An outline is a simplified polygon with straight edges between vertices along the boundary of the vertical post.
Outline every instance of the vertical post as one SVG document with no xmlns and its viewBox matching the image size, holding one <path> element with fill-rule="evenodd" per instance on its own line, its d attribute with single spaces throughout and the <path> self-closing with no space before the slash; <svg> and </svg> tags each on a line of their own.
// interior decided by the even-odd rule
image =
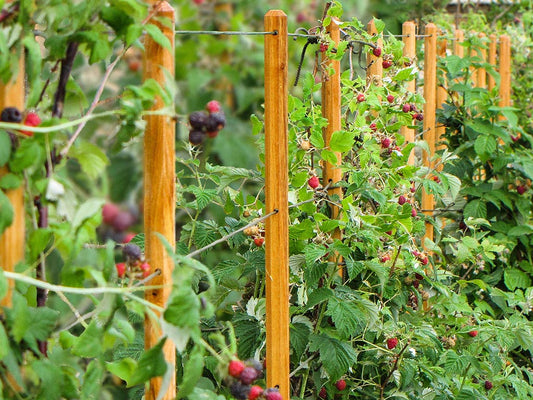
<svg viewBox="0 0 533 400">
<path fill-rule="evenodd" d="M 507 35 L 500 35 L 499 62 L 500 86 L 499 94 L 500 98 L 499 107 L 506 107 L 510 106 L 511 94 L 511 52 L 510 37 Z"/>
<path fill-rule="evenodd" d="M 371 51 L 367 55 L 367 84 L 374 83 L 379 86 L 383 85 L 382 84 L 382 72 L 383 68 L 382 63 L 382 56 L 376 57 Z M 367 32 L 373 36 L 377 34 L 377 29 L 376 29 L 374 20 L 372 19 L 367 25 Z M 377 45 L 382 48 L 383 44 L 380 37 L 377 42 Z"/>
<path fill-rule="evenodd" d="M 485 68 L 478 68 L 477 73 L 477 87 L 482 88 L 486 88 L 487 82 L 487 74 Z M 487 51 L 485 48 L 482 47 L 479 49 L 480 57 L 484 63 L 487 61 Z M 482 39 L 486 37 L 487 36 L 483 33 L 478 33 L 480 34 L 478 36 Z"/>
<path fill-rule="evenodd" d="M 148 301 L 163 307 L 167 301 L 171 290 L 172 281 L 173 259 L 166 251 L 156 233 L 163 235 L 173 248 L 175 243 L 175 124 L 169 115 L 151 115 L 146 117 L 146 127 L 144 141 L 144 209 L 145 255 L 152 268 L 152 272 L 159 268 L 162 273 L 150 282 L 155 286 L 162 285 L 161 289 L 148 290 L 144 296 Z M 147 35 L 145 41 L 143 80 L 154 79 L 164 88 L 166 83 L 165 71 L 174 76 L 174 34 L 175 14 L 173 8 L 165 1 L 154 3 L 155 11 L 152 23 L 157 24 L 171 44 L 170 49 L 164 48 Z M 159 326 L 153 324 L 152 320 L 146 317 L 145 322 L 145 345 L 148 350 L 160 341 L 162 334 Z M 162 378 L 157 377 L 150 380 L 150 384 L 145 394 L 146 400 L 155 400 L 162 389 Z M 163 349 L 166 361 L 175 369 L 175 348 L 173 343 L 167 339 Z M 170 382 L 162 399 L 169 400 L 174 399 L 176 395 L 175 371 L 172 371 Z M 161 98 L 157 98 L 152 110 L 162 109 L 164 105 Z M 154 22 L 163 18 L 167 19 L 169 24 Z"/>
<path fill-rule="evenodd" d="M 402 33 L 404 46 L 402 54 L 414 63 L 416 56 L 416 24 L 412 21 L 403 22 L 402 29 Z M 404 126 L 401 129 L 401 133 L 407 142 L 415 142 L 415 130 Z M 416 93 L 416 80 L 414 79 L 407 82 L 407 91 L 411 93 Z M 412 151 L 409 157 L 408 163 L 414 166 L 415 158 L 414 151 Z"/>
<path fill-rule="evenodd" d="M 328 125 L 323 129 L 323 134 L 326 147 L 329 145 L 333 133 L 341 129 L 341 96 L 340 73 L 340 61 L 328 59 L 323 51 L 324 76 L 322 78 L 322 114 L 328 121 Z M 342 180 L 342 172 L 340 168 L 341 162 L 341 152 L 336 152 L 337 163 L 334 165 L 328 162 L 325 163 L 323 171 L 323 184 L 335 186 L 327 191 L 329 194 L 338 196 L 341 200 L 343 195 L 341 187 L 336 186 L 338 182 Z M 328 28 L 328 32 L 336 47 L 339 43 L 340 39 L 340 29 L 337 20 L 333 19 Z M 339 215 L 339 207 L 331 204 L 331 215 L 332 219 L 337 219 Z M 342 239 L 342 232 L 337 228 L 333 233 L 332 237 L 338 239 Z M 330 261 L 337 262 L 338 254 L 335 254 L 330 257 Z M 338 273 L 342 276 L 343 272 L 341 267 Z M 333 70 L 333 74 L 329 74 L 329 69 Z"/>
<path fill-rule="evenodd" d="M 492 66 L 496 68 L 497 66 L 496 62 L 497 48 L 497 37 L 494 33 L 489 36 L 490 41 L 489 42 L 488 61 Z M 488 88 L 490 92 L 495 86 L 495 81 L 493 77 L 489 73 L 488 78 Z"/>
<path fill-rule="evenodd" d="M 455 38 L 454 44 L 453 53 L 461 58 L 464 57 L 464 48 L 462 44 L 464 40 L 464 32 L 461 30 L 456 29 L 454 35 L 454 40 Z"/>
<path fill-rule="evenodd" d="M 6 271 L 13 271 L 17 263 L 24 260 L 25 240 L 25 219 L 24 196 L 24 185 L 14 190 L 6 190 L 6 194 L 13 208 L 14 214 L 13 222 L 4 232 L 0 237 L 0 268 Z M 20 55 L 18 69 L 15 73 L 10 82 L 4 85 L 0 83 L 0 111 L 7 107 L 16 107 L 20 110 L 23 110 L 25 105 L 24 96 L 24 59 L 22 51 Z M 1 306 L 11 307 L 12 303 L 12 291 L 14 287 L 14 280 L 9 280 L 8 292 L 4 298 L 0 303 Z M 0 169 L 0 177 L 9 172 L 6 166 Z"/>
<path fill-rule="evenodd" d="M 424 111 L 424 122 L 423 126 L 424 132 L 423 138 L 427 142 L 429 149 L 429 153 L 423 152 L 423 164 L 431 169 L 433 166 L 431 159 L 435 153 L 435 138 L 436 134 L 435 130 L 436 92 L 436 75 L 437 27 L 432 23 L 428 23 L 425 28 L 424 61 L 424 96 L 425 100 Z M 433 195 L 422 191 L 422 208 L 426 215 L 433 215 L 434 201 Z M 426 232 L 424 236 L 424 242 L 426 238 L 433 240 L 434 236 L 433 227 L 431 223 L 426 223 Z"/>
<path fill-rule="evenodd" d="M 289 390 L 289 274 L 288 263 L 289 259 L 288 246 L 288 82 L 288 48 L 287 15 L 281 10 L 270 10 L 264 17 L 265 31 L 269 32 L 276 31 L 277 35 L 266 35 L 264 55 L 265 59 L 265 180 L 266 212 L 271 212 L 277 209 L 278 213 L 267 219 L 265 225 L 266 257 L 265 261 L 266 297 L 266 341 L 267 385 L 271 387 L 278 385 L 283 399 L 290 399 Z"/>
</svg>

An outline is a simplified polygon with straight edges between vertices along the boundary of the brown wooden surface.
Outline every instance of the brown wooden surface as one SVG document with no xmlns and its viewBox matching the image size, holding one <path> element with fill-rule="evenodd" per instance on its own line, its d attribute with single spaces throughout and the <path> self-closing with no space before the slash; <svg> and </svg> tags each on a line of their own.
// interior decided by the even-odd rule
<svg viewBox="0 0 533 400">
<path fill-rule="evenodd" d="M 155 233 L 161 233 L 174 248 L 175 241 L 175 123 L 170 116 L 156 115 L 146 117 L 147 123 L 144 138 L 144 209 L 145 255 L 151 266 L 151 273 L 160 268 L 161 274 L 153 279 L 149 284 L 166 286 L 164 288 L 148 291 L 144 294 L 148 301 L 163 307 L 168 299 L 171 290 L 173 265 L 172 257 L 168 255 L 163 245 Z M 163 24 L 158 25 L 169 40 L 172 48 L 165 49 L 146 35 L 143 74 L 143 80 L 154 79 L 165 88 L 166 82 L 165 71 L 174 76 L 174 30 L 175 14 L 173 8 L 166 2 L 155 3 L 158 9 L 153 18 L 165 17 L 171 20 L 170 27 Z M 145 321 L 145 345 L 147 349 L 158 343 L 162 335 L 160 327 L 147 317 Z M 161 378 L 150 379 L 150 385 L 145 394 L 146 400 L 156 400 L 163 382 Z M 175 366 L 175 348 L 172 342 L 167 340 L 163 349 L 165 358 L 171 365 Z M 162 398 L 166 400 L 174 399 L 176 395 L 175 373 L 173 373 L 170 384 Z M 165 106 L 159 97 L 152 109 L 159 109 Z"/>
<path fill-rule="evenodd" d="M 510 37 L 507 35 L 500 35 L 499 58 L 500 89 L 499 91 L 500 98 L 499 107 L 506 107 L 511 105 L 511 50 Z"/>
<path fill-rule="evenodd" d="M 453 51 L 454 55 L 456 55 L 460 57 L 464 57 L 464 48 L 461 44 L 464 40 L 464 32 L 461 30 L 455 30 L 454 34 L 454 38 L 455 38 Z"/>
<path fill-rule="evenodd" d="M 412 21 L 403 22 L 402 29 L 403 40 L 404 46 L 403 51 L 403 55 L 411 60 L 413 66 L 416 66 L 416 24 Z M 415 130 L 404 126 L 401 129 L 401 134 L 406 138 L 406 142 L 415 142 Z M 414 79 L 407 82 L 407 91 L 414 93 L 416 92 L 416 80 Z M 415 162 L 415 155 L 413 150 L 409 157 L 408 163 L 413 166 Z"/>
<path fill-rule="evenodd" d="M 497 70 L 497 35 L 493 34 L 492 33 L 489 37 L 490 41 L 489 43 L 488 58 L 488 62 Z M 489 73 L 488 75 L 488 89 L 491 90 L 495 87 L 495 80 Z"/>
<path fill-rule="evenodd" d="M 371 49 L 369 49 L 367 55 L 367 82 L 373 81 L 376 85 L 381 86 L 382 84 L 383 67 L 382 65 L 383 57 L 382 59 L 383 53 L 378 57 L 374 56 Z M 376 29 L 374 20 L 371 20 L 367 25 L 367 32 L 372 35 L 377 35 L 377 31 Z M 377 42 L 377 46 L 379 46 L 383 51 L 383 45 L 382 40 L 380 37 Z"/>
<path fill-rule="evenodd" d="M 323 130 L 323 134 L 326 147 L 329 146 L 330 140 L 334 132 L 341 130 L 341 97 L 340 74 L 340 61 L 327 59 L 326 53 L 323 52 L 323 63 L 325 66 L 322 79 L 322 115 L 328 120 L 328 124 Z M 326 162 L 323 169 L 323 186 L 331 185 L 335 186 L 327 191 L 330 196 L 335 195 L 341 200 L 343 196 L 342 188 L 337 186 L 337 183 L 342 180 L 342 172 L 340 168 L 341 162 L 341 152 L 335 152 L 337 160 L 336 165 Z M 340 29 L 338 24 L 333 20 L 328 28 L 328 32 L 336 47 L 340 40 Z M 339 207 L 334 205 L 330 205 L 332 218 L 337 219 L 339 215 Z M 342 239 L 342 233 L 340 229 L 335 229 L 332 234 L 332 238 L 337 239 Z M 332 254 L 329 260 L 333 262 L 342 261 L 338 258 L 338 254 Z M 333 75 L 327 74 L 330 68 L 334 71 Z M 342 267 L 338 272 L 342 276 L 343 272 Z"/>
<path fill-rule="evenodd" d="M 6 271 L 13 271 L 17 263 L 24 260 L 25 240 L 25 219 L 24 196 L 24 185 L 14 190 L 6 190 L 6 194 L 13 207 L 14 213 L 14 218 L 12 223 L 4 232 L 0 237 L 0 268 Z M 21 56 L 18 71 L 11 81 L 11 82 L 5 85 L 0 82 L 0 111 L 6 107 L 16 107 L 23 112 L 25 104 L 24 97 L 25 92 L 24 87 L 24 60 L 22 54 Z M 12 303 L 12 292 L 14 285 L 14 280 L 9 280 L 8 293 L 0 303 L 1 306 L 11 307 Z M 6 167 L 0 168 L 0 177 L 8 172 Z"/>
<path fill-rule="evenodd" d="M 288 52 L 287 17 L 283 11 L 271 10 L 264 17 L 265 31 L 277 31 L 278 35 L 266 35 L 264 55 L 265 61 L 265 190 L 267 213 L 277 209 L 278 213 L 266 220 L 265 245 L 266 258 L 265 262 L 266 280 L 266 366 L 267 386 L 272 387 L 278 385 L 283 399 L 290 399 L 289 392 L 289 283 L 288 214 Z"/>
<path fill-rule="evenodd" d="M 486 88 L 487 84 L 487 74 L 485 68 L 478 68 L 477 71 L 477 87 L 482 88 Z M 487 49 L 483 48 L 479 48 L 479 56 L 482 60 L 486 62 L 487 60 Z M 483 33 L 479 33 L 479 37 L 483 39 L 487 36 Z"/>
<path fill-rule="evenodd" d="M 423 152 L 423 164 L 432 170 L 434 164 L 431 159 L 435 153 L 435 143 L 436 133 L 435 129 L 436 93 L 436 75 L 437 27 L 432 23 L 428 23 L 425 28 L 425 34 L 426 36 L 424 46 L 424 99 L 425 97 L 423 126 L 424 132 L 423 138 L 428 144 L 430 153 Z M 434 203 L 433 195 L 422 191 L 422 210 L 429 210 L 424 213 L 429 216 L 433 215 Z M 423 244 L 426 237 L 432 241 L 434 237 L 433 227 L 430 223 L 426 223 L 426 232 L 423 239 Z"/>
</svg>

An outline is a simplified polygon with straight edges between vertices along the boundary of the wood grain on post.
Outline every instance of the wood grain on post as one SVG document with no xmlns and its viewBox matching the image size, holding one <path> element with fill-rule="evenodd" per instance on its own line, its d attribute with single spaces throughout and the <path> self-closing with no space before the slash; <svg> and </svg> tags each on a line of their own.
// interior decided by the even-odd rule
<svg viewBox="0 0 533 400">
<path fill-rule="evenodd" d="M 25 240 L 25 219 L 24 196 L 24 185 L 21 185 L 18 189 L 6 190 L 5 193 L 9 200 L 13 208 L 14 214 L 12 223 L 3 233 L 0 237 L 0 269 L 7 271 L 13 271 L 16 264 L 24 260 Z M 25 105 L 24 96 L 25 92 L 24 87 L 24 58 L 22 52 L 19 59 L 18 71 L 14 75 L 9 83 L 5 84 L 0 83 L 0 111 L 7 107 L 15 107 L 22 111 Z M 14 280 L 8 280 L 8 291 L 5 297 L 0 302 L 1 306 L 11 307 L 12 303 L 12 291 L 14 287 Z M 9 172 L 6 166 L 0 169 L 0 177 Z"/>
<path fill-rule="evenodd" d="M 437 83 L 436 78 L 437 29 L 437 27 L 432 23 L 428 23 L 425 28 L 424 61 L 424 96 L 425 100 L 424 109 L 424 120 L 423 127 L 424 131 L 423 138 L 427 142 L 429 149 L 429 154 L 423 151 L 423 165 L 431 169 L 434 165 L 431 159 L 435 153 L 435 142 L 436 134 L 435 130 L 436 124 L 436 87 Z M 422 193 L 422 207 L 426 215 L 433 215 L 434 206 L 434 196 L 424 191 Z M 434 236 L 433 227 L 431 223 L 426 223 L 426 232 L 423 240 L 428 239 L 433 240 Z"/>
<path fill-rule="evenodd" d="M 489 64 L 491 64 L 496 70 L 497 68 L 496 58 L 497 56 L 497 37 L 494 33 L 489 36 L 490 42 L 489 40 L 488 60 Z M 495 80 L 490 73 L 488 76 L 488 87 L 489 91 L 493 89 L 495 86 Z"/>
<path fill-rule="evenodd" d="M 287 16 L 282 10 L 270 10 L 264 17 L 265 31 L 270 32 L 276 31 L 277 35 L 266 35 L 264 55 L 265 61 L 265 180 L 266 212 L 271 212 L 277 209 L 278 213 L 267 219 L 265 225 L 265 237 L 266 321 L 266 339 L 267 387 L 278 386 L 283 399 L 290 399 L 289 390 L 289 283 L 288 214 L 288 47 Z"/>
<path fill-rule="evenodd" d="M 334 132 L 341 130 L 341 95 L 340 72 L 340 60 L 329 60 L 323 51 L 323 65 L 325 66 L 322 78 L 322 115 L 328 120 L 328 124 L 323 130 L 323 134 L 326 147 L 328 147 L 332 136 Z M 342 188 L 337 185 L 342 180 L 341 159 L 341 152 L 335 152 L 337 160 L 336 165 L 326 162 L 323 171 L 323 186 L 329 185 L 334 186 L 327 191 L 329 195 L 337 196 L 341 201 L 343 196 Z M 340 41 L 340 29 L 337 21 L 333 19 L 328 28 L 328 33 L 336 47 Z M 339 207 L 335 205 L 331 205 L 331 219 L 337 219 L 339 215 Z M 341 240 L 342 236 L 342 231 L 338 228 L 333 231 L 332 238 Z M 340 261 L 337 254 L 332 254 L 329 260 L 335 262 Z M 343 272 L 342 267 L 338 272 L 342 276 Z M 332 75 L 329 74 L 329 70 L 333 71 Z"/>
<path fill-rule="evenodd" d="M 409 58 L 414 65 L 416 65 L 416 24 L 412 21 L 403 22 L 402 29 L 403 40 L 404 46 L 403 51 L 403 55 Z M 415 141 L 415 130 L 407 127 L 408 126 L 402 126 L 401 133 L 405 137 L 406 142 L 411 143 Z M 407 91 L 411 93 L 416 93 L 416 80 L 414 79 L 407 82 Z M 409 165 L 414 165 L 415 161 L 415 154 L 412 150 L 408 160 Z"/>
<path fill-rule="evenodd" d="M 380 87 L 382 85 L 382 81 L 383 69 L 382 62 L 383 60 L 381 55 L 378 57 L 375 56 L 371 50 L 367 54 L 367 84 L 372 82 Z M 378 34 L 376 29 L 374 20 L 372 19 L 367 25 L 367 32 L 373 36 Z M 377 41 L 377 45 L 381 48 L 383 47 L 381 36 Z"/>
<path fill-rule="evenodd" d="M 477 87 L 482 88 L 486 88 L 487 84 L 487 76 L 486 69 L 481 67 L 477 69 L 477 82 L 476 80 Z M 479 51 L 479 55 L 482 61 L 485 62 L 487 61 L 487 49 L 483 47 L 480 47 Z M 484 33 L 479 33 L 478 37 L 482 39 L 487 37 Z"/>
<path fill-rule="evenodd" d="M 146 117 L 146 128 L 144 138 L 144 209 L 145 255 L 151 267 L 151 273 L 160 268 L 161 273 L 149 283 L 155 286 L 164 285 L 161 289 L 150 290 L 145 293 L 145 299 L 163 308 L 170 294 L 172 282 L 173 258 L 166 251 L 156 233 L 163 235 L 173 248 L 175 244 L 175 124 L 170 115 L 151 115 Z M 157 8 L 153 20 L 164 18 L 168 19 L 168 25 L 155 22 L 172 44 L 168 50 L 155 42 L 150 36 L 146 34 L 143 75 L 143 80 L 154 79 L 164 88 L 166 83 L 165 72 L 174 77 L 174 32 L 175 14 L 173 8 L 165 1 L 154 4 Z M 162 338 L 160 327 L 147 317 L 145 321 L 145 345 L 147 349 L 157 344 Z M 150 384 L 145 394 L 146 400 L 156 400 L 162 387 L 162 377 L 150 379 Z M 166 361 L 175 368 L 175 347 L 171 341 L 167 340 L 163 348 Z M 161 399 L 168 400 L 174 399 L 176 395 L 175 374 L 173 371 L 168 388 Z M 164 108 L 162 99 L 157 97 L 153 110 Z"/>
<path fill-rule="evenodd" d="M 500 98 L 499 107 L 507 107 L 511 105 L 511 50 L 510 37 L 507 35 L 500 35 L 499 58 L 500 89 L 499 92 Z"/>
<path fill-rule="evenodd" d="M 454 55 L 461 57 L 461 58 L 464 57 L 464 48 L 462 44 L 464 40 L 464 32 L 461 30 L 455 30 L 454 35 L 454 46 L 453 51 Z"/>
</svg>

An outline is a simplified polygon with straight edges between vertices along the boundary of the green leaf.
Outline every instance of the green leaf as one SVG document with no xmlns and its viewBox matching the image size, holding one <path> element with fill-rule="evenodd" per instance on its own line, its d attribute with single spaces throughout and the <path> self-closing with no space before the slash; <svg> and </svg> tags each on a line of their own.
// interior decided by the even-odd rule
<svg viewBox="0 0 533 400">
<path fill-rule="evenodd" d="M 338 161 L 335 153 L 329 150 L 324 149 L 324 150 L 321 151 L 321 155 L 322 159 L 326 161 L 331 164 L 336 165 Z"/>
<path fill-rule="evenodd" d="M 97 146 L 89 142 L 81 142 L 70 149 L 69 154 L 72 157 L 77 159 L 83 171 L 89 178 L 94 179 L 102 175 L 105 170 L 106 165 L 109 164 L 109 160 L 103 151 Z"/>
<path fill-rule="evenodd" d="M 0 300 L 2 300 L 6 295 L 8 291 L 8 282 L 6 278 L 5 277 L 4 272 L 0 267 Z"/>
<path fill-rule="evenodd" d="M 293 349 L 295 358 L 298 359 L 302 356 L 309 342 L 309 336 L 311 333 L 311 328 L 307 325 L 303 323 L 292 323 L 290 326 L 290 344 Z"/>
<path fill-rule="evenodd" d="M 487 219 L 487 207 L 485 202 L 479 199 L 477 199 L 469 202 L 464 208 L 464 218 L 467 219 L 471 217 L 474 218 L 480 218 Z"/>
<path fill-rule="evenodd" d="M 334 323 L 340 334 L 346 339 L 359 334 L 366 321 L 365 315 L 361 313 L 359 309 L 352 303 L 343 299 L 333 297 L 328 301 L 327 315 L 331 316 Z"/>
<path fill-rule="evenodd" d="M 145 28 L 146 31 L 154 41 L 155 42 L 166 49 L 171 50 L 171 45 L 170 41 L 159 28 L 158 26 L 151 24 L 146 24 L 144 28 Z"/>
<path fill-rule="evenodd" d="M 487 158 L 481 156 L 493 155 L 497 148 L 497 143 L 496 139 L 492 136 L 486 135 L 479 135 L 476 139 L 474 145 L 475 152 L 479 155 L 482 160 L 486 160 Z"/>
<path fill-rule="evenodd" d="M 100 356 L 103 352 L 102 343 L 103 334 L 103 330 L 100 326 L 100 324 L 95 318 L 85 330 L 79 337 L 76 343 L 72 349 L 72 353 L 78 356 L 83 357 L 96 357 Z"/>
<path fill-rule="evenodd" d="M 181 287 L 179 291 L 173 294 L 164 313 L 165 320 L 174 325 L 180 327 L 196 327 L 200 318 L 200 313 L 199 308 L 200 306 L 198 298 L 192 289 L 193 288 L 185 288 Z"/>
<path fill-rule="evenodd" d="M 335 152 L 346 152 L 352 149 L 354 142 L 355 132 L 343 131 L 337 131 L 332 134 L 329 144 L 330 149 Z"/>
<path fill-rule="evenodd" d="M 10 137 L 8 132 L 2 129 L 0 129 L 0 167 L 5 165 L 9 160 L 10 158 L 12 149 L 12 145 Z"/>
<path fill-rule="evenodd" d="M 508 289 L 512 291 L 518 288 L 527 288 L 531 286 L 531 279 L 528 274 L 521 270 L 514 268 L 506 268 L 504 271 L 504 282 Z"/>
<path fill-rule="evenodd" d="M 1 360 L 8 354 L 9 348 L 9 340 L 3 324 L 0 323 L 0 360 Z"/>
<path fill-rule="evenodd" d="M 85 221 L 100 213 L 102 207 L 104 203 L 104 200 L 98 199 L 93 198 L 88 200 L 81 205 L 77 210 L 71 223 L 73 230 L 77 230 Z"/>
<path fill-rule="evenodd" d="M 101 364 L 100 360 L 94 360 L 89 363 L 83 377 L 83 382 L 81 390 L 81 394 L 80 399 L 85 400 L 97 400 L 101 398 L 100 394 L 100 390 L 102 386 L 104 374 L 104 370 Z"/>
<path fill-rule="evenodd" d="M 133 359 L 129 357 L 119 360 L 115 361 L 106 363 L 106 369 L 111 373 L 115 375 L 126 382 L 130 380 L 131 376 L 137 367 L 137 362 Z"/>
<path fill-rule="evenodd" d="M 17 175 L 11 173 L 7 173 L 0 178 L 0 189 L 6 190 L 15 189 L 21 186 L 21 185 L 23 181 L 21 177 Z"/>
<path fill-rule="evenodd" d="M 127 383 L 127 387 L 131 387 L 145 382 L 154 377 L 160 376 L 164 375 L 167 369 L 167 364 L 162 349 L 167 338 L 163 338 L 159 343 L 144 353 L 142 355 L 138 362 L 136 371 L 135 370 Z"/>
<path fill-rule="evenodd" d="M 385 22 L 380 19 L 375 18 L 373 19 L 375 26 L 376 30 L 378 34 L 382 33 L 385 28 Z"/>
<path fill-rule="evenodd" d="M 263 122 L 254 114 L 252 114 L 250 118 L 252 125 L 252 135 L 254 135 L 254 136 L 260 133 L 263 129 Z"/>
<path fill-rule="evenodd" d="M 183 371 L 183 379 L 180 385 L 179 384 L 178 398 L 184 398 L 188 396 L 193 391 L 199 380 L 202 376 L 204 365 L 204 354 L 203 347 L 196 345 L 193 350 L 189 353 L 189 357 L 185 364 Z"/>
<path fill-rule="evenodd" d="M 310 352 L 319 351 L 321 363 L 329 375 L 332 381 L 338 380 L 342 375 L 346 373 L 351 366 L 357 361 L 357 355 L 349 343 L 341 341 L 323 334 L 312 334 L 310 337 Z"/>
</svg>

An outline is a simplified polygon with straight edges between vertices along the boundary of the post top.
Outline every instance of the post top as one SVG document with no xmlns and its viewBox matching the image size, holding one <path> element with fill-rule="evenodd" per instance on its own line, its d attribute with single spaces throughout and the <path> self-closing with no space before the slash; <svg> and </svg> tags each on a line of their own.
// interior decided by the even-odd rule
<svg viewBox="0 0 533 400">
<path fill-rule="evenodd" d="M 265 17 L 286 17 L 286 15 L 284 11 L 280 10 L 269 10 L 265 15 Z"/>
</svg>

